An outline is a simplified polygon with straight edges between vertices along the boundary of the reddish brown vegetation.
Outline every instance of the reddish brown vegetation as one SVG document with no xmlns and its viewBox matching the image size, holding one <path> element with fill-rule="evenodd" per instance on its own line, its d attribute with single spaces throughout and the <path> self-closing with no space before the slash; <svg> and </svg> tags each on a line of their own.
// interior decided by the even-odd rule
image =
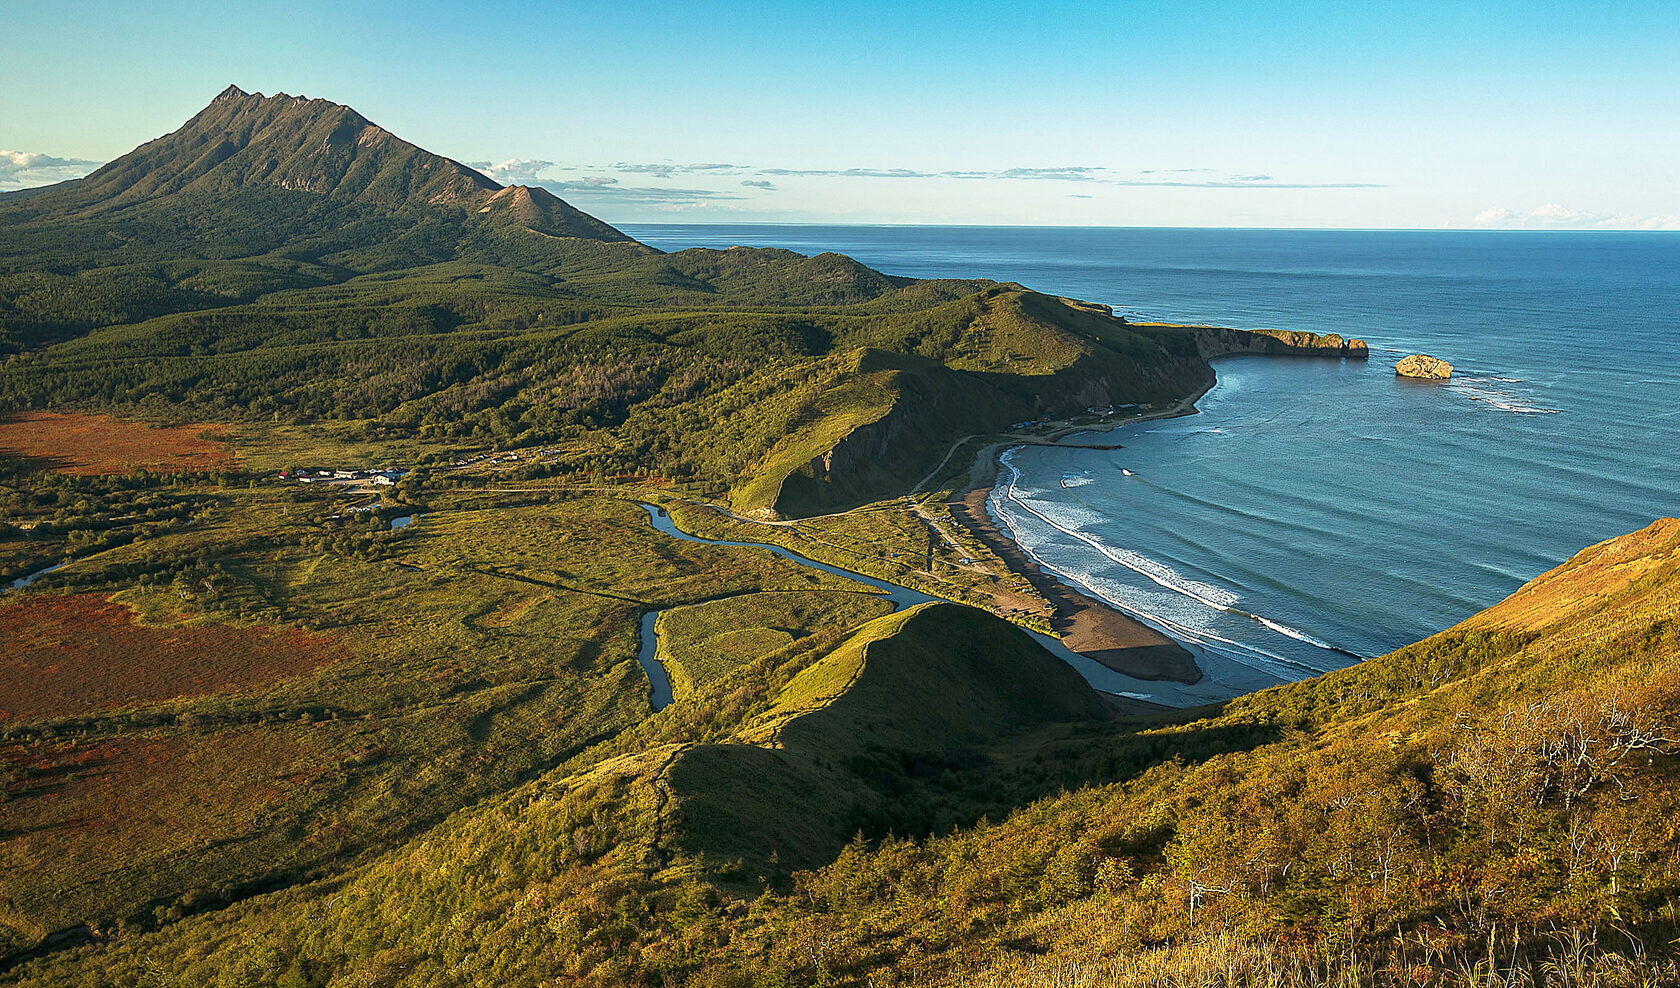
<svg viewBox="0 0 1680 988">
<path fill-rule="evenodd" d="M 287 629 L 261 629 L 216 625 L 156 628 L 135 624 L 128 609 L 96 594 L 44 597 L 0 607 L 0 722 L 73 714 L 245 687 L 308 671 L 332 659 L 332 640 Z"/>
<path fill-rule="evenodd" d="M 154 427 L 101 414 L 26 412 L 0 418 L 0 457 L 29 460 L 58 472 L 80 475 L 119 474 L 142 468 L 157 471 L 189 470 L 196 471 L 233 467 L 235 458 L 223 443 L 202 437 L 205 426 Z"/>
<path fill-rule="evenodd" d="M 279 729 L 256 728 L 172 737 L 144 736 L 28 743 L 0 747 L 0 763 L 13 771 L 9 797 L 0 807 L 0 899 L 41 903 L 50 911 L 55 903 L 68 903 L 66 917 L 75 915 L 83 885 L 97 876 L 134 870 L 164 877 L 137 879 L 167 888 L 172 862 L 182 853 L 250 833 L 332 764 L 315 734 L 298 737 Z"/>
</svg>

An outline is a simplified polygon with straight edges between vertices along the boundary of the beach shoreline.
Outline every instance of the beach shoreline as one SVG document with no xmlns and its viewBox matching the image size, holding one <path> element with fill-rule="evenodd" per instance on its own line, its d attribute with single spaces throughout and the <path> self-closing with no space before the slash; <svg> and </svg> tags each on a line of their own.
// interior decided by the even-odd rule
<svg viewBox="0 0 1680 988">
<path fill-rule="evenodd" d="M 1046 570 L 993 520 L 986 504 L 996 483 L 1000 458 L 1007 450 L 1025 445 L 1059 445 L 1062 438 L 1079 433 L 1105 432 L 1142 421 L 1178 417 L 1197 413 L 1196 403 L 1215 385 L 1210 384 L 1163 411 L 1141 413 L 1106 423 L 1070 425 L 1053 431 L 1041 442 L 1007 439 L 982 447 L 975 455 L 966 483 L 959 483 L 945 503 L 953 519 L 1035 589 L 1051 606 L 1050 627 L 1067 647 L 1119 673 L 1143 680 L 1197 684 L 1205 675 L 1193 656 L 1182 644 Z"/>
</svg>

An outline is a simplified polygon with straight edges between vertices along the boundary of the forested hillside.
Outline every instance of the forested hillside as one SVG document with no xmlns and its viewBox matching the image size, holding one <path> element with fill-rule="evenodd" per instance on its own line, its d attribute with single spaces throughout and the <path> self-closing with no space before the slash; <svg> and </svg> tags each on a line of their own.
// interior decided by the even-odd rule
<svg viewBox="0 0 1680 988">
<path fill-rule="evenodd" d="M 537 188 L 503 188 L 477 172 L 397 139 L 348 108 L 322 100 L 251 95 L 231 87 L 180 129 L 76 181 L 0 201 L 0 354 L 0 410 L 95 405 L 152 419 L 338 423 L 369 437 L 524 446 L 589 439 L 586 451 L 551 464 L 559 472 L 601 474 L 641 471 L 728 492 L 738 507 L 814 508 L 872 500 L 912 482 L 940 439 L 1115 400 L 1157 400 L 1190 392 L 1209 374 L 1187 332 L 1144 328 L 1006 284 L 919 281 L 880 274 L 844 256 L 743 248 L 658 253 Z M 869 468 L 814 477 L 810 463 L 858 429 L 886 420 L 867 440 Z M 801 477 L 784 505 L 780 484 L 791 473 Z"/>
<path fill-rule="evenodd" d="M 659 253 L 539 189 L 510 187 L 398 139 L 343 105 L 229 89 L 182 128 L 77 181 L 0 198 L 0 650 L 0 982 L 23 985 L 454 985 L 1655 985 L 1676 983 L 1680 523 L 1669 520 L 1589 550 L 1455 629 L 1339 672 L 1198 710 L 1172 711 L 1101 694 L 1019 626 L 1046 632 L 1058 607 L 959 520 L 963 492 L 983 489 L 990 449 L 1110 420 L 1109 403 L 1170 412 L 1211 384 L 1210 354 L 1364 357 L 1364 343 L 1334 337 L 1127 323 L 1107 310 L 1009 283 L 896 278 L 839 255 L 739 248 Z"/>
</svg>

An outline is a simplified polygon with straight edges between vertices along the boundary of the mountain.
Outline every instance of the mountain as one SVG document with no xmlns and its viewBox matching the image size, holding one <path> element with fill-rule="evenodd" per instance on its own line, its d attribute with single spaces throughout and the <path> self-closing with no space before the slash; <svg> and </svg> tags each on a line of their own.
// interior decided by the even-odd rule
<svg viewBox="0 0 1680 988">
<path fill-rule="evenodd" d="M 735 508 L 798 514 L 851 506 L 907 488 L 957 437 L 1027 419 L 1118 402 L 1165 400 L 1192 392 L 1212 378 L 1191 331 L 1130 325 L 1105 310 L 982 281 L 927 281 L 886 275 L 845 256 L 735 247 L 659 253 L 540 189 L 499 186 L 478 172 L 395 137 L 350 108 L 324 100 L 249 94 L 231 86 L 177 131 L 142 146 L 84 178 L 0 202 L 0 356 L 0 409 L 157 403 L 210 420 L 242 420 L 257 406 L 270 422 L 357 421 L 382 436 L 428 439 L 469 436 L 517 446 L 563 442 L 595 427 L 619 430 L 619 440 L 572 465 L 573 470 L 648 470 L 727 491 Z M 581 363 L 611 386 L 556 392 Z"/>
<path fill-rule="evenodd" d="M 231 85 L 177 131 L 143 145 L 86 176 L 37 194 L 29 200 L 32 209 L 76 216 L 123 210 L 175 196 L 222 198 L 253 188 L 306 193 L 332 204 L 396 209 L 418 205 L 459 207 L 474 213 L 510 213 L 530 230 L 553 236 L 626 243 L 632 239 L 542 190 L 520 186 L 506 189 L 475 170 L 401 140 L 348 107 L 320 99 L 249 94 Z"/>
</svg>

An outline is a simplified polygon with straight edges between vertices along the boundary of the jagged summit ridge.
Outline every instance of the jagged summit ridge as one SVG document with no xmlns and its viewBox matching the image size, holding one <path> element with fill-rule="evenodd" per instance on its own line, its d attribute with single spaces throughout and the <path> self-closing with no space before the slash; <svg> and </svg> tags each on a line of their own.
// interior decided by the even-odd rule
<svg viewBox="0 0 1680 988">
<path fill-rule="evenodd" d="M 63 189 L 68 204 L 78 211 L 99 211 L 125 207 L 183 193 L 225 197 L 247 187 L 267 186 L 325 197 L 329 202 L 395 208 L 419 205 L 463 208 L 472 213 L 499 212 L 485 207 L 504 187 L 474 169 L 403 140 L 344 104 L 281 93 L 268 97 L 230 84 L 178 130 L 145 144 Z M 532 204 L 510 211 L 521 225 L 544 235 L 618 242 L 632 239 L 547 192 L 528 196 Z"/>
</svg>

